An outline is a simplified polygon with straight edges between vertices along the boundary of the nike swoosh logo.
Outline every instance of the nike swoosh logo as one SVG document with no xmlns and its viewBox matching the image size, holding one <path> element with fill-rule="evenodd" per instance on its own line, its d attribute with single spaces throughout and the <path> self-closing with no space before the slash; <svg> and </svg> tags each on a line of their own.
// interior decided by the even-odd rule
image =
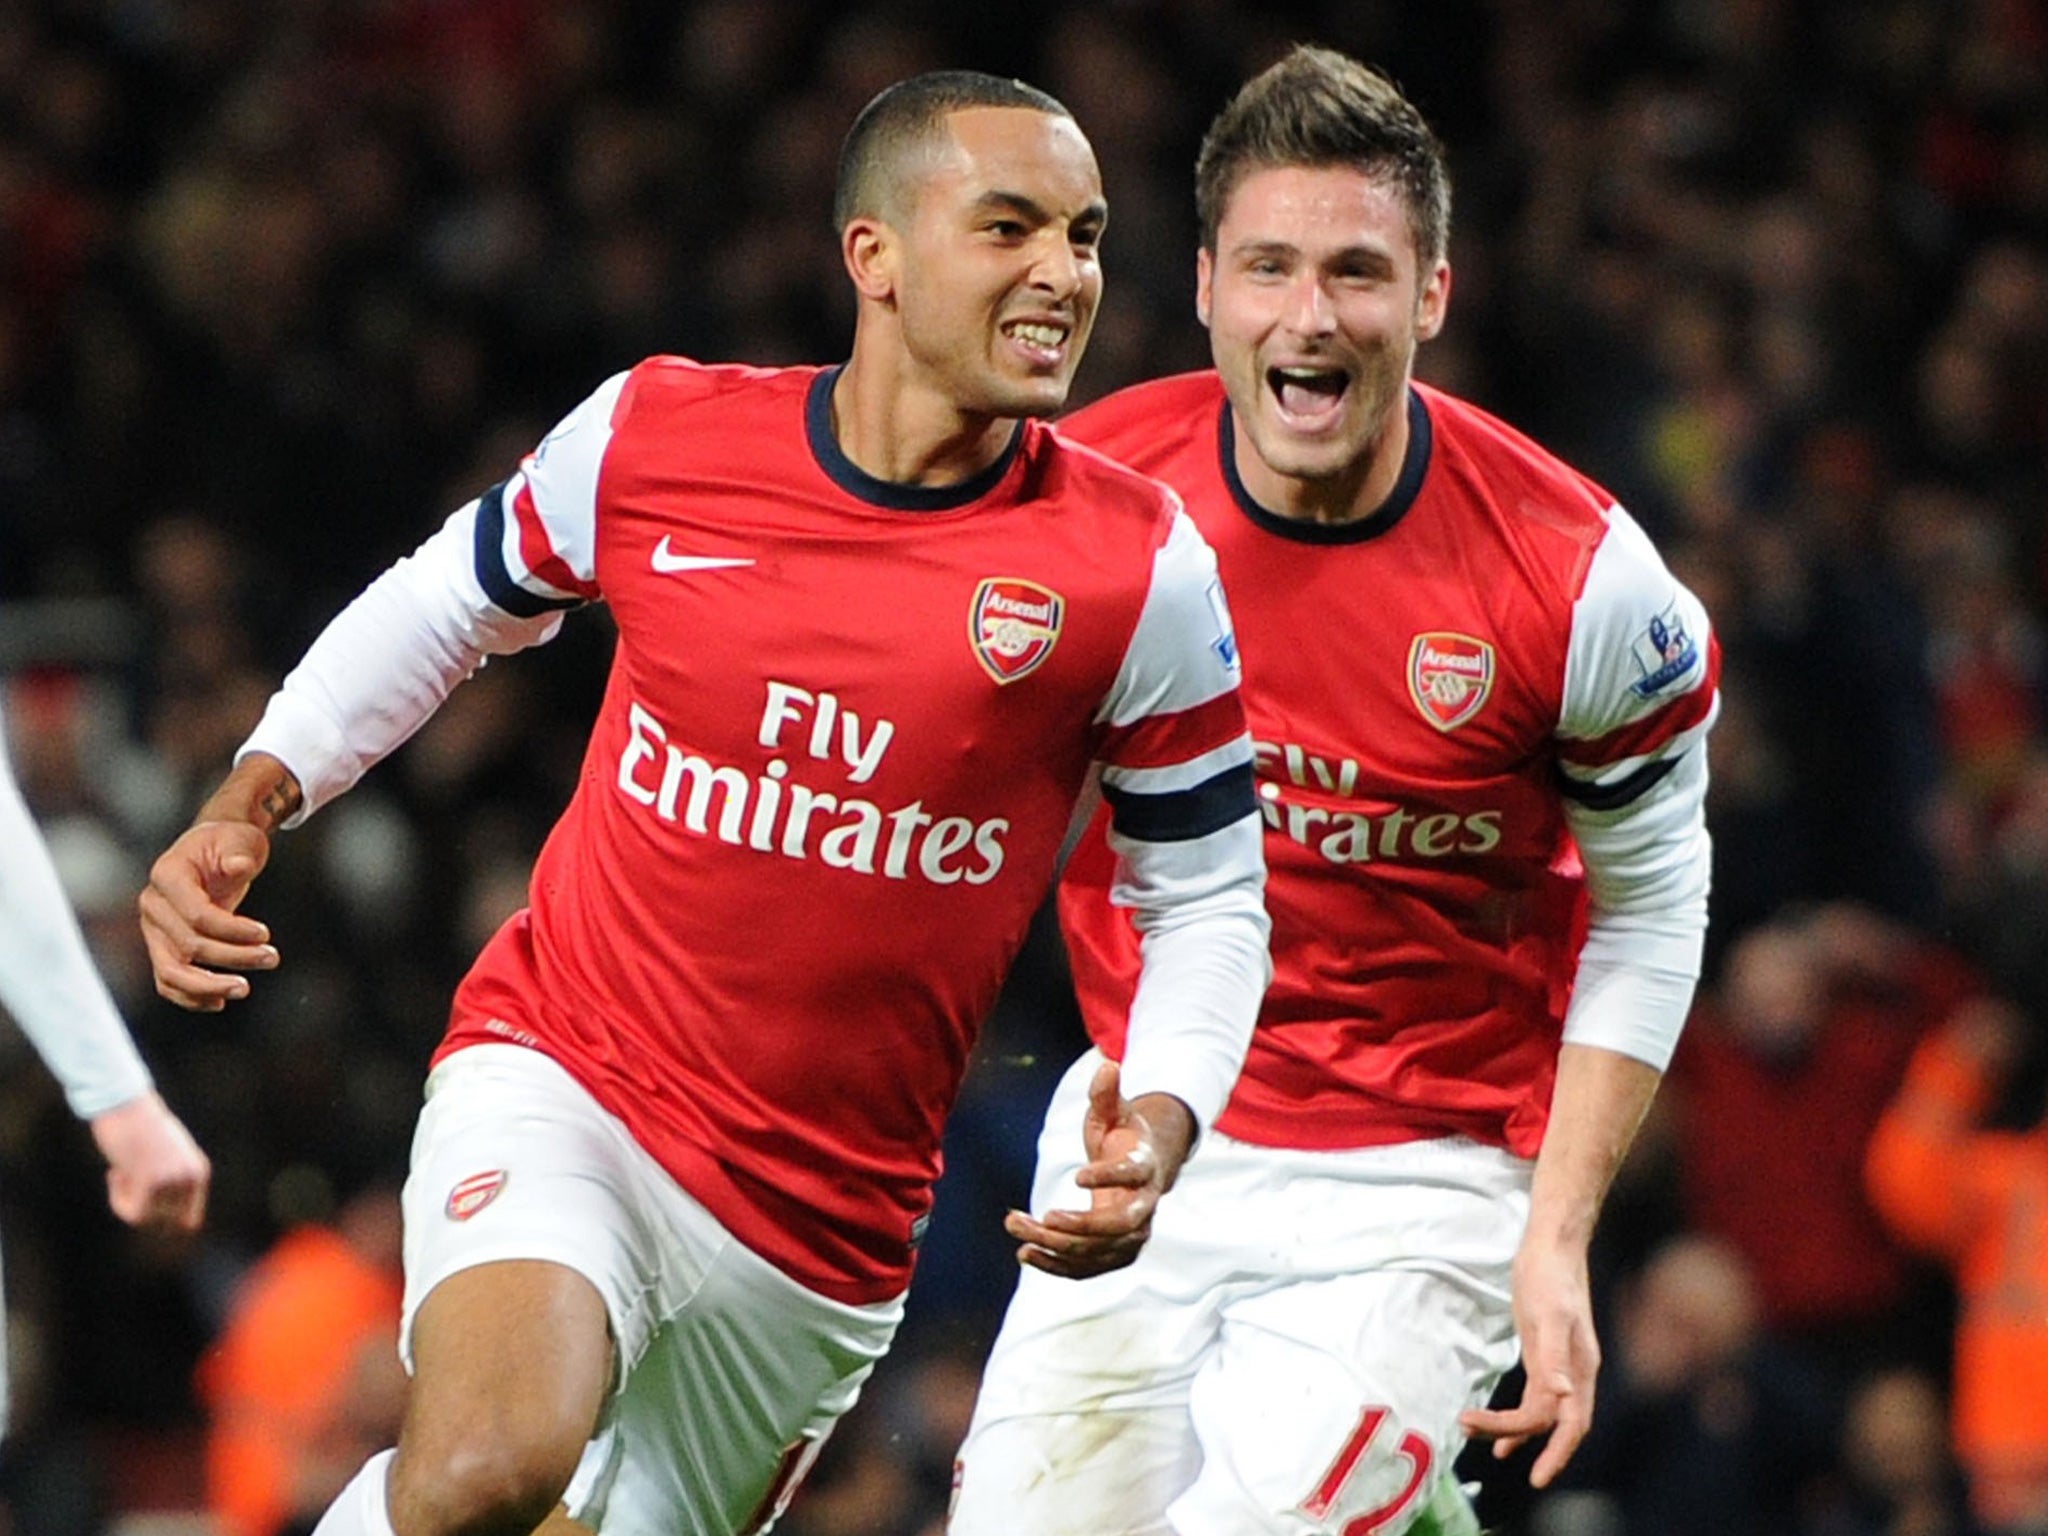
<svg viewBox="0 0 2048 1536">
<path fill-rule="evenodd" d="M 665 535 L 652 551 L 651 564 L 655 572 L 667 574 L 750 566 L 757 562 L 751 558 L 689 555 L 676 553 L 671 549 L 669 536 Z"/>
</svg>

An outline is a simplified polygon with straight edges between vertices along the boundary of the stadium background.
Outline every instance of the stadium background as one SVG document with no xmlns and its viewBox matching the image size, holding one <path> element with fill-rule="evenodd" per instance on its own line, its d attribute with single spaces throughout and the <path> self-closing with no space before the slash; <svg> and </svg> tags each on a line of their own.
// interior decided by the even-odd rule
<svg viewBox="0 0 2048 1536">
<path fill-rule="evenodd" d="M 1509 1532 L 1881 1532 L 1902 1467 L 1951 1507 L 1937 1424 L 1955 1313 L 1945 1275 L 1899 1252 L 1862 1204 L 1852 1171 L 1913 1041 L 1980 988 L 2048 1019 L 2048 754 L 2043 751 L 2048 409 L 2048 14 L 2037 0 L 1532 0 L 834 5 L 796 0 L 0 0 L 0 658 L 17 767 L 165 1093 L 216 1159 L 212 1221 L 189 1245 L 135 1239 L 104 1213 L 89 1143 L 18 1038 L 0 1042 L 0 1181 L 18 1430 L 0 1454 L 0 1531 L 184 1530 L 208 1416 L 193 1372 L 235 1305 L 237 1278 L 284 1232 L 395 1176 L 452 981 L 504 911 L 572 776 L 607 654 L 603 616 L 580 614 L 547 651 L 487 669 L 396 761 L 278 850 L 254 906 L 278 934 L 286 965 L 222 1017 L 184 1017 L 152 998 L 130 912 L 146 866 L 218 775 L 280 672 L 339 604 L 507 465 L 597 380 L 649 352 L 795 362 L 842 357 L 852 316 L 826 215 L 839 135 L 878 86 L 926 66 L 1019 73 L 1064 98 L 1095 141 L 1112 205 L 1108 294 L 1078 396 L 1206 361 L 1192 313 L 1191 161 L 1200 128 L 1238 82 L 1297 38 L 1343 46 L 1396 75 L 1451 146 L 1456 185 L 1453 318 L 1421 371 L 1501 412 L 1617 491 L 1712 608 L 1727 651 L 1726 715 L 1713 740 L 1716 897 L 1709 984 L 1682 1069 L 1619 1188 L 1597 1255 L 1608 1358 L 1601 1427 L 1566 1495 L 1532 1502 L 1496 1473 L 1486 1507 Z M 977 1361 L 1010 1282 L 999 1211 L 1022 1195 L 1040 1098 L 1079 1037 L 1042 934 L 999 1007 L 948 1145 L 951 1167 L 904 1339 L 784 1528 L 798 1536 L 934 1533 Z M 2016 1127 L 2039 1118 L 2037 1045 L 2000 1111 Z"/>
</svg>

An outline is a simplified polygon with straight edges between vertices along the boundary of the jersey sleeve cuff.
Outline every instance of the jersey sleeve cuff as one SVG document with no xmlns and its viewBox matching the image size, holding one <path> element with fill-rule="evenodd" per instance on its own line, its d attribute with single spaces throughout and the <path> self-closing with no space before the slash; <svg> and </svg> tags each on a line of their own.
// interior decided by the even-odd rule
<svg viewBox="0 0 2048 1536">
<path fill-rule="evenodd" d="M 89 1121 L 143 1096 L 155 1087 L 153 1078 L 131 1046 L 125 1060 L 112 1067 L 106 1074 L 87 1085 L 66 1088 L 66 1100 L 71 1113 L 80 1121 Z"/>
<path fill-rule="evenodd" d="M 1690 1010 L 1700 964 L 1701 936 L 1689 933 L 1634 933 L 1590 935 L 1583 950 L 1563 1033 L 1565 1043 L 1601 1047 L 1635 1059 L 1661 1071 L 1667 1069 Z"/>
<path fill-rule="evenodd" d="M 348 744 L 341 728 L 316 706 L 287 688 L 273 695 L 258 725 L 235 755 L 236 765 L 258 752 L 277 758 L 292 773 L 302 792 L 301 805 L 279 825 L 286 830 L 302 825 L 314 812 L 353 786 L 362 773 L 361 763 Z"/>
<path fill-rule="evenodd" d="M 1170 1094 L 1187 1106 L 1196 1123 L 1198 1137 L 1204 1135 L 1226 1104 L 1242 1064 L 1242 1051 L 1225 1048 L 1194 1050 L 1183 1038 L 1164 1050 L 1134 1041 L 1127 1046 L 1121 1069 L 1121 1093 L 1130 1101 L 1152 1093 Z"/>
</svg>

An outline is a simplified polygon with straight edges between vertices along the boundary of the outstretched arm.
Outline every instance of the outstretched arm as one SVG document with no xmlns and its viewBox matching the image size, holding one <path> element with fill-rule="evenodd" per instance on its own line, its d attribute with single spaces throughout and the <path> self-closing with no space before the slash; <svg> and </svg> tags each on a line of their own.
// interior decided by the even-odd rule
<svg viewBox="0 0 2048 1536">
<path fill-rule="evenodd" d="M 1527 1439 L 1549 1433 L 1550 1439 L 1531 1471 L 1531 1484 L 1542 1488 L 1563 1470 L 1590 1427 L 1600 1353 L 1589 1304 L 1588 1247 L 1600 1207 L 1669 1063 L 1691 1002 L 1704 934 L 1710 849 L 1702 813 L 1706 774 L 1703 747 L 1693 743 L 1640 798 L 1600 811 L 1574 806 L 1569 818 L 1586 867 L 1594 908 L 1579 962 L 1544 1142 L 1536 1162 L 1529 1224 L 1513 1267 L 1514 1308 L 1528 1382 L 1521 1402 L 1511 1410 L 1466 1413 L 1461 1421 L 1469 1434 L 1496 1441 L 1496 1454 L 1506 1456 Z"/>
<path fill-rule="evenodd" d="M 1633 521 L 1615 507 L 1574 611 L 1557 744 L 1557 780 L 1567 821 L 1583 861 L 1590 904 L 1589 930 L 1580 951 L 1547 1130 L 1535 1168 L 1530 1221 L 1513 1267 L 1513 1303 L 1529 1384 L 1513 1410 L 1468 1412 L 1460 1419 L 1469 1434 L 1494 1440 L 1503 1457 L 1532 1436 L 1551 1436 L 1531 1471 L 1531 1483 L 1544 1487 L 1566 1466 L 1590 1426 L 1600 1352 L 1591 1315 L 1587 1253 L 1598 1212 L 1675 1049 L 1700 971 L 1712 853 L 1704 817 L 1707 736 L 1717 712 L 1719 660 L 1704 609 L 1671 575 Z"/>
<path fill-rule="evenodd" d="M 130 1223 L 196 1228 L 202 1218 L 210 1176 L 209 1162 L 152 1088 L 150 1077 L 92 961 L 45 847 L 0 751 L 0 999 L 62 1086 L 73 1112 L 90 1123 L 95 1140 L 109 1164 L 109 1198 L 116 1215 Z"/>
<path fill-rule="evenodd" d="M 594 536 L 596 483 L 624 375 L 600 388 L 563 422 L 517 474 L 453 514 L 415 553 L 394 564 L 329 624 L 275 694 L 226 781 L 156 865 L 140 906 L 159 993 L 187 1008 L 214 1012 L 249 992 L 244 972 L 274 968 L 279 958 L 263 925 L 238 913 L 251 883 L 265 865 L 272 831 L 299 824 L 417 732 L 455 687 L 489 659 L 551 639 L 565 610 L 595 597 Z"/>
<path fill-rule="evenodd" d="M 1957 1263 L 1992 1214 L 2003 1208 L 1997 1196 L 2009 1177 L 2008 1164 L 2015 1154 L 2008 1142 L 1979 1128 L 1999 1089 L 2025 1051 L 2026 1019 L 2002 999 L 1979 997 L 1964 1004 L 1917 1048 L 1900 1089 L 1874 1130 L 1866 1155 L 1867 1182 L 1874 1208 L 1898 1237 L 1915 1247 Z"/>
<path fill-rule="evenodd" d="M 1533 1486 L 1544 1487 L 1564 1468 L 1591 1426 L 1600 1353 L 1590 1302 L 1588 1249 L 1602 1202 L 1662 1078 L 1657 1067 L 1601 1047 L 1567 1044 L 1561 1053 L 1549 1124 L 1534 1174 L 1529 1223 L 1512 1271 L 1513 1304 L 1528 1382 L 1520 1403 L 1509 1409 L 1468 1411 L 1460 1420 L 1468 1435 L 1495 1440 L 1495 1456 L 1505 1457 L 1534 1435 L 1550 1436 L 1530 1475 Z"/>
<path fill-rule="evenodd" d="M 415 552 L 383 574 L 329 624 L 273 697 L 228 777 L 203 806 L 191 827 L 157 860 L 139 906 L 159 993 L 189 1010 L 216 1011 L 249 993 L 248 972 L 271 969 L 280 962 L 266 927 L 238 910 L 267 861 L 273 832 L 297 825 L 409 738 L 487 657 L 544 640 L 560 623 L 559 612 L 522 618 L 498 610 L 476 579 L 473 553 L 478 505 L 472 502 Z"/>
<path fill-rule="evenodd" d="M 277 692 L 227 778 L 202 807 L 193 825 L 157 860 L 139 906 L 158 993 L 187 1009 L 212 1012 L 249 994 L 245 973 L 275 968 L 280 958 L 264 925 L 238 910 L 267 861 L 271 836 L 278 828 L 296 825 L 410 737 L 489 655 L 545 640 L 560 622 L 559 613 L 521 619 L 496 609 L 475 578 L 472 555 L 478 506 L 472 502 L 413 554 L 386 572 L 329 624 Z"/>
</svg>

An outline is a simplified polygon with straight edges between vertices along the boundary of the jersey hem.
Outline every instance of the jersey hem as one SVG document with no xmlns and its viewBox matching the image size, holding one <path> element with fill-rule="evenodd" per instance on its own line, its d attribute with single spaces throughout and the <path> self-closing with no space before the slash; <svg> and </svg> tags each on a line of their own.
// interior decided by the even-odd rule
<svg viewBox="0 0 2048 1536">
<path fill-rule="evenodd" d="M 432 1058 L 430 1070 L 461 1050 L 481 1044 L 506 1044 L 537 1051 L 567 1072 L 600 1106 L 622 1123 L 637 1145 L 751 1253 L 803 1288 L 840 1304 L 863 1307 L 887 1301 L 906 1291 L 915 1264 L 867 1266 L 857 1272 L 851 1266 L 825 1271 L 812 1266 L 828 1260 L 822 1246 L 790 1241 L 799 1230 L 821 1234 L 832 1248 L 859 1254 L 859 1240 L 879 1237 L 874 1231 L 831 1222 L 814 1209 L 789 1199 L 765 1200 L 750 1197 L 745 1182 L 708 1152 L 685 1143 L 670 1145 L 665 1156 L 634 1130 L 631 1105 L 624 1105 L 565 1054 L 549 1050 L 546 1040 L 531 1029 L 521 1028 L 519 1040 L 490 1031 L 488 1019 L 465 1020 L 451 1028 Z"/>
<path fill-rule="evenodd" d="M 1540 1146 L 1547 1115 L 1526 1126 L 1520 1113 L 1509 1126 L 1497 1111 L 1466 1114 L 1376 1102 L 1367 1105 L 1352 1100 L 1318 1106 L 1291 1102 L 1257 1106 L 1234 1100 L 1215 1121 L 1214 1130 L 1236 1141 L 1269 1148 L 1335 1152 L 1460 1137 L 1524 1157 L 1533 1157 Z"/>
</svg>

